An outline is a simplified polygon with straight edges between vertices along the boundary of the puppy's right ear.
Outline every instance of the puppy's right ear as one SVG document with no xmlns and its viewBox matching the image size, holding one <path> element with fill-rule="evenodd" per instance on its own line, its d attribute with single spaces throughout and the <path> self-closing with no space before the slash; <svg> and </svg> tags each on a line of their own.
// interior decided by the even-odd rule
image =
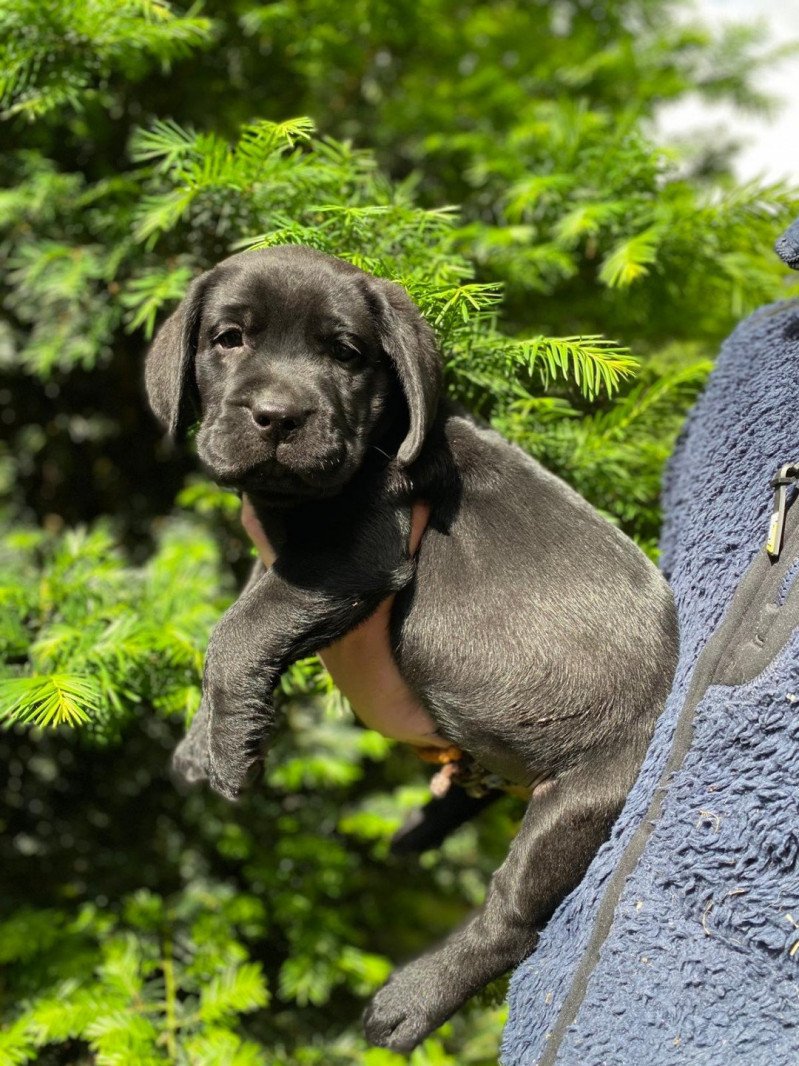
<svg viewBox="0 0 799 1066">
<path fill-rule="evenodd" d="M 194 362 L 204 294 L 207 290 L 210 271 L 193 281 L 179 306 L 159 329 L 147 354 L 145 365 L 145 382 L 148 399 L 153 411 L 173 439 L 182 439 L 190 425 L 200 414 L 200 403 L 194 372 Z"/>
</svg>

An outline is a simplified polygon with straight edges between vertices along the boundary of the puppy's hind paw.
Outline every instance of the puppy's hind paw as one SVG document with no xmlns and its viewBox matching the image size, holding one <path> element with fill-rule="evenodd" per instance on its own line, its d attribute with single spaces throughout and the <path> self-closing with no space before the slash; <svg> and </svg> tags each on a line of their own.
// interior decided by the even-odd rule
<svg viewBox="0 0 799 1066">
<path fill-rule="evenodd" d="M 446 1020 L 446 1016 L 439 1018 L 432 1017 L 416 995 L 409 995 L 406 981 L 392 979 L 376 994 L 364 1013 L 363 1020 L 364 1031 L 367 1039 L 372 1045 L 403 1053 L 410 1052 L 441 1024 Z"/>
</svg>

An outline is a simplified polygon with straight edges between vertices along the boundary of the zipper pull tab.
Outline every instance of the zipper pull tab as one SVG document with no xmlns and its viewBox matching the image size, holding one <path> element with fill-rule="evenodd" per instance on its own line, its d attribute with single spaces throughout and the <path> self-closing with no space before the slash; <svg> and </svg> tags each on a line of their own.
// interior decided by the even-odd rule
<svg viewBox="0 0 799 1066">
<path fill-rule="evenodd" d="M 787 506 L 787 487 L 796 483 L 799 478 L 799 463 L 787 463 L 781 467 L 771 483 L 774 493 L 773 512 L 771 516 L 768 535 L 766 543 L 766 550 L 770 557 L 775 560 L 779 557 L 783 542 L 785 517 Z"/>
</svg>

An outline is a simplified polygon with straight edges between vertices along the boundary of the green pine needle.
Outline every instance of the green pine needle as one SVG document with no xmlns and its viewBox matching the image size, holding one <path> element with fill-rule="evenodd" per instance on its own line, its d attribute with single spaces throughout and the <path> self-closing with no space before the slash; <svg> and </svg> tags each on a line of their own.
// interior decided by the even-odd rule
<svg viewBox="0 0 799 1066">
<path fill-rule="evenodd" d="M 17 722 L 43 727 L 65 725 L 73 727 L 85 724 L 102 709 L 102 694 L 99 686 L 93 678 L 64 674 L 54 674 L 47 676 L 38 676 L 0 679 L 0 721 L 10 724 Z"/>
</svg>

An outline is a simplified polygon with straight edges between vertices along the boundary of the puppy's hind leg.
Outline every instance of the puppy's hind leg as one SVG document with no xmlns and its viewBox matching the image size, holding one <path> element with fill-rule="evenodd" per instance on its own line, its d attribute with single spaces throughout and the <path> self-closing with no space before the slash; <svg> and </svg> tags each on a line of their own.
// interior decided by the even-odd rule
<svg viewBox="0 0 799 1066">
<path fill-rule="evenodd" d="M 645 744 L 639 743 L 632 749 L 605 754 L 555 779 L 533 797 L 505 861 L 492 878 L 484 905 L 467 923 L 430 952 L 397 971 L 374 998 L 364 1015 L 365 1032 L 371 1043 L 397 1051 L 409 1052 L 478 990 L 513 967 L 533 951 L 540 929 L 567 893 L 578 884 L 599 847 L 607 836 L 636 777 Z"/>
</svg>

